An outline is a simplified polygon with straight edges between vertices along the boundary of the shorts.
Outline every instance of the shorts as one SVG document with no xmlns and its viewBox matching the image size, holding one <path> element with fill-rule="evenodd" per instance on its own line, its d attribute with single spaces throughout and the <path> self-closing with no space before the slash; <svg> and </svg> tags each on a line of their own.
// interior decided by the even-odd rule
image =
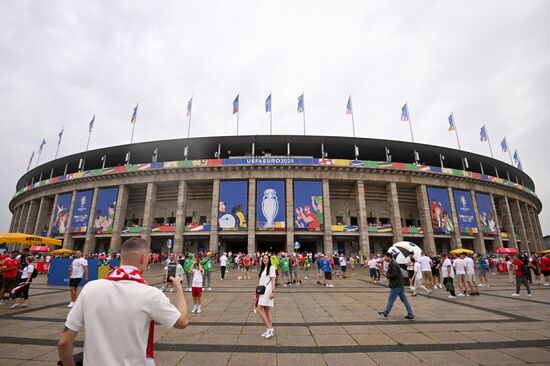
<svg viewBox="0 0 550 366">
<path fill-rule="evenodd" d="M 341 266 L 341 270 L 342 272 L 346 272 L 347 266 Z"/>
<path fill-rule="evenodd" d="M 468 272 L 465 276 L 465 280 L 469 282 L 474 282 L 475 280 L 475 275 L 470 273 L 468 275 Z"/>
<path fill-rule="evenodd" d="M 457 274 L 456 273 L 455 278 L 458 284 L 464 283 L 466 279 L 466 275 L 464 274 Z"/>
<path fill-rule="evenodd" d="M 16 283 L 16 277 L 10 278 L 3 277 L 3 289 L 4 289 L 6 293 L 10 293 L 13 288 L 15 287 Z"/>
<path fill-rule="evenodd" d="M 550 270 L 543 270 L 542 273 L 544 276 L 550 276 Z"/>
<path fill-rule="evenodd" d="M 433 282 L 433 276 L 431 271 L 422 271 L 422 275 L 425 281 L 429 282 Z"/>
<path fill-rule="evenodd" d="M 435 268 L 432 268 L 431 273 L 432 271 L 432 276 L 440 276 L 440 272 L 439 269 Z"/>
<path fill-rule="evenodd" d="M 409 279 L 413 277 L 414 275 L 414 270 L 407 270 L 408 277 Z"/>
<path fill-rule="evenodd" d="M 324 272 L 325 281 L 326 280 L 332 280 L 332 272 Z"/>
<path fill-rule="evenodd" d="M 244 266 L 246 272 L 247 271 L 249 270 L 249 266 Z"/>
<path fill-rule="evenodd" d="M 82 280 L 82 278 L 70 278 L 69 286 L 77 288 Z"/>
<path fill-rule="evenodd" d="M 202 297 L 202 287 L 192 287 L 192 297 Z"/>
</svg>

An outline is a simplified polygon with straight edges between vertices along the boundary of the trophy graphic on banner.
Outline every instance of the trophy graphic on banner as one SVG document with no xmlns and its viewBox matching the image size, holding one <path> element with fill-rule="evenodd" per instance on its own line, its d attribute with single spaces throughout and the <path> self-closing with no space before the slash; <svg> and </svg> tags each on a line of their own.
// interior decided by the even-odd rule
<svg viewBox="0 0 550 366">
<path fill-rule="evenodd" d="M 276 190 L 272 189 L 265 189 L 264 192 L 262 202 L 262 212 L 266 220 L 264 227 L 266 229 L 273 229 L 275 225 L 274 224 L 274 220 L 277 215 L 279 207 L 278 201 L 277 194 Z"/>
</svg>

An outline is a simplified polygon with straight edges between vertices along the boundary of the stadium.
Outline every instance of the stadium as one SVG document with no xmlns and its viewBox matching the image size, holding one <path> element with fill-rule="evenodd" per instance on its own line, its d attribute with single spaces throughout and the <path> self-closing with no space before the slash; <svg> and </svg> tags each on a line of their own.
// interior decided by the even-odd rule
<svg viewBox="0 0 550 366">
<path fill-rule="evenodd" d="M 252 136 L 223 136 L 155 141 L 116 146 L 78 153 L 41 164 L 21 177 L 9 205 L 12 215 L 10 231 L 41 235 L 62 239 L 65 248 L 82 250 L 86 253 L 119 250 L 122 241 L 129 237 L 138 236 L 150 241 L 152 251 L 208 251 L 215 252 L 264 250 L 361 253 L 380 253 L 399 240 L 411 241 L 430 251 L 444 253 L 459 247 L 471 249 L 481 253 L 492 253 L 499 247 L 518 248 L 522 251 L 542 250 L 543 237 L 538 216 L 542 207 L 531 178 L 516 167 L 492 158 L 460 150 L 417 143 L 364 138 L 321 136 L 256 135 Z"/>
</svg>

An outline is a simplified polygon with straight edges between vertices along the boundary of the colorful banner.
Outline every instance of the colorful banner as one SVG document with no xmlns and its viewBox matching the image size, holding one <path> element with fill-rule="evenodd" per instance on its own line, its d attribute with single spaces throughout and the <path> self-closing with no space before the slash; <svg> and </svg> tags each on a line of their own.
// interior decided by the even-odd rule
<svg viewBox="0 0 550 366">
<path fill-rule="evenodd" d="M 294 206 L 295 212 L 294 216 L 295 220 L 295 231 L 324 231 L 323 200 L 322 185 L 321 181 L 294 181 Z"/>
<path fill-rule="evenodd" d="M 85 233 L 87 230 L 93 192 L 91 189 L 86 191 L 78 191 L 76 194 L 73 210 L 71 221 L 71 233 Z"/>
<path fill-rule="evenodd" d="M 218 229 L 221 231 L 226 231 L 247 230 L 247 216 L 248 194 L 248 181 L 220 181 L 220 187 L 218 217 Z"/>
<path fill-rule="evenodd" d="M 58 196 L 56 207 L 54 207 L 54 213 L 53 211 L 54 219 L 51 234 L 53 236 L 57 236 L 66 232 L 69 215 L 70 204 L 72 197 L 72 193 L 66 193 Z"/>
<path fill-rule="evenodd" d="M 484 234 L 493 235 L 497 235 L 497 230 L 492 204 L 491 198 L 489 194 L 479 193 L 476 192 L 476 197 L 481 225 L 482 231 Z"/>
<path fill-rule="evenodd" d="M 95 211 L 93 228 L 95 233 L 110 233 L 112 232 L 115 213 L 118 191 L 118 187 L 114 187 L 110 188 L 101 188 L 98 193 Z"/>
<path fill-rule="evenodd" d="M 282 231 L 286 229 L 286 223 L 285 219 L 286 211 L 285 181 L 281 180 L 270 180 L 268 181 L 258 180 L 256 184 L 256 230 L 280 230 Z"/>
<path fill-rule="evenodd" d="M 471 193 L 468 191 L 457 190 L 453 190 L 458 220 L 459 225 L 461 233 L 464 233 L 472 235 L 477 233 L 477 223 L 475 217 L 472 200 Z"/>
<path fill-rule="evenodd" d="M 448 234 L 454 231 L 454 227 L 452 221 L 451 209 L 449 200 L 448 189 L 442 188 L 428 187 L 427 190 L 432 225 L 434 234 Z"/>
</svg>

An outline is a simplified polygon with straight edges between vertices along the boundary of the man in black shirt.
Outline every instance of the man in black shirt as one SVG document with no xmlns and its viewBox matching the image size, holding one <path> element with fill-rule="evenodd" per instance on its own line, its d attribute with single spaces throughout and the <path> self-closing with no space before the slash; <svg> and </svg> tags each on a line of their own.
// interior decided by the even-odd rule
<svg viewBox="0 0 550 366">
<path fill-rule="evenodd" d="M 387 252 L 384 256 L 384 261 L 388 262 L 388 271 L 383 275 L 389 279 L 390 294 L 388 300 L 386 308 L 384 311 L 378 312 L 381 316 L 388 317 L 391 310 L 395 301 L 398 296 L 405 306 L 407 311 L 407 316 L 405 316 L 405 319 L 413 320 L 414 318 L 413 312 L 411 307 L 406 296 L 403 283 L 403 276 L 400 267 L 393 257 L 391 253 Z"/>
</svg>

